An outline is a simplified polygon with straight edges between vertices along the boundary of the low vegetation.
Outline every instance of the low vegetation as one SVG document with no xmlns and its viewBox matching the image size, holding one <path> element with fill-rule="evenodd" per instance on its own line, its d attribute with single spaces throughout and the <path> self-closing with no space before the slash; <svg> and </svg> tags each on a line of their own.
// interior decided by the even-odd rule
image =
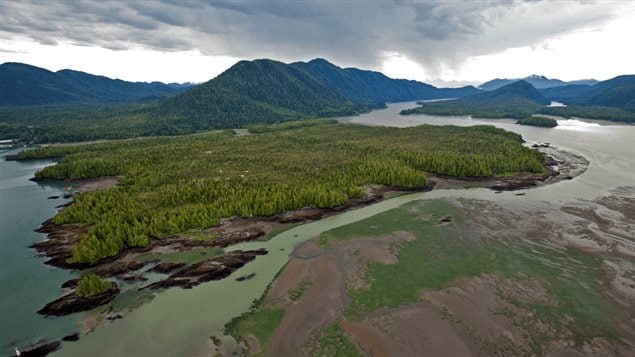
<svg viewBox="0 0 635 357">
<path fill-rule="evenodd" d="M 552 128 L 557 126 L 558 125 L 556 120 L 551 118 L 532 116 L 533 117 L 518 120 L 516 123 L 521 125 L 525 125 Z"/>
<path fill-rule="evenodd" d="M 102 278 L 97 275 L 93 273 L 88 273 L 81 278 L 77 286 L 75 293 L 78 296 L 82 297 L 86 297 L 99 294 L 104 292 L 108 290 L 112 287 L 112 282 Z"/>
<path fill-rule="evenodd" d="M 537 279 L 543 283 L 549 296 L 555 303 L 509 301 L 534 313 L 535 318 L 526 324 L 548 323 L 556 328 L 556 335 L 570 332 L 577 343 L 587 342 L 597 337 L 616 339 L 618 335 L 611 322 L 615 312 L 602 293 L 602 258 L 594 257 L 572 249 L 560 250 L 544 245 L 527 243 L 516 239 L 504 242 L 490 238 L 474 235 L 455 229 L 462 221 L 460 213 L 447 200 L 417 201 L 358 222 L 329 231 L 322 236 L 323 243 L 363 237 L 382 236 L 393 232 L 406 230 L 413 233 L 417 238 L 400 246 L 396 264 L 369 263 L 365 279 L 367 287 L 349 292 L 352 305 L 351 315 L 358 315 L 385 307 L 396 307 L 419 301 L 421 291 L 428 289 L 437 290 L 448 287 L 460 278 L 490 274 L 515 279 Z M 441 219 L 448 216 L 453 218 L 453 224 L 439 225 Z M 535 335 L 531 338 L 555 338 Z M 545 345 L 536 340 L 537 348 Z"/>
<path fill-rule="evenodd" d="M 316 341 L 314 341 L 312 348 L 312 355 L 316 356 L 335 357 L 352 357 L 363 356 L 360 350 L 351 342 L 346 333 L 342 328 L 339 321 L 336 322 L 322 330 L 318 335 Z"/>
<path fill-rule="evenodd" d="M 407 129 L 338 124 L 328 124 L 266 134 L 237 137 L 230 132 L 219 132 L 171 138 L 156 138 L 62 147 L 50 147 L 20 152 L 20 159 L 62 157 L 57 165 L 47 167 L 36 173 L 37 179 L 83 179 L 107 176 L 122 176 L 121 185 L 114 188 L 76 195 L 73 204 L 53 217 L 54 224 L 86 223 L 92 227 L 76 247 L 70 262 L 94 263 L 103 258 L 114 256 L 127 247 L 147 246 L 151 238 L 169 237 L 174 234 L 217 225 L 222 218 L 233 217 L 267 216 L 304 207 L 330 208 L 364 195 L 363 185 L 375 184 L 418 189 L 426 184 L 425 172 L 451 176 L 486 177 L 523 171 L 542 172 L 542 155 L 537 151 L 523 147 L 521 136 L 490 126 L 459 127 L 447 126 L 423 126 Z"/>
</svg>

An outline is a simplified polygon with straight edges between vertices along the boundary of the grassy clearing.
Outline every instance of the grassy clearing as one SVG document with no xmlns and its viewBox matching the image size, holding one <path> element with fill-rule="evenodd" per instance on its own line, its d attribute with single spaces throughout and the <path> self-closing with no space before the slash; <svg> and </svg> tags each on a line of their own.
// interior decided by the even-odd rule
<svg viewBox="0 0 635 357">
<path fill-rule="evenodd" d="M 244 341 L 247 336 L 252 335 L 259 341 L 260 347 L 260 352 L 255 356 L 266 356 L 267 354 L 269 341 L 274 332 L 284 317 L 285 310 L 273 304 L 266 298 L 269 292 L 271 283 L 259 298 L 254 300 L 250 310 L 237 317 L 234 318 L 224 326 L 224 335 L 232 336 L 236 341 Z M 282 270 L 276 275 L 276 279 L 282 271 Z"/>
<path fill-rule="evenodd" d="M 169 263 L 181 263 L 192 264 L 223 254 L 223 249 L 216 247 L 212 247 L 210 248 L 200 248 L 182 252 L 168 253 L 159 254 L 151 253 L 142 253 L 134 258 L 140 261 L 147 261 L 158 260 Z"/>
<path fill-rule="evenodd" d="M 312 355 L 316 356 L 333 357 L 343 357 L 364 356 L 355 345 L 351 343 L 347 335 L 341 327 L 339 321 L 324 329 L 318 336 L 316 342 L 313 347 Z"/>
<path fill-rule="evenodd" d="M 253 335 L 260 342 L 261 351 L 262 352 L 256 355 L 266 355 L 268 348 L 268 343 L 275 330 L 280 323 L 284 315 L 284 310 L 280 308 L 261 308 L 250 313 L 237 321 L 231 334 L 234 336 L 239 336 L 243 338 L 249 335 Z"/>
<path fill-rule="evenodd" d="M 515 302 L 535 313 L 533 321 L 527 321 L 528 331 L 536 333 L 532 335 L 539 348 L 540 341 L 564 337 L 567 331 L 571 332 L 577 344 L 598 336 L 616 340 L 619 336 L 610 321 L 616 312 L 601 293 L 603 277 L 601 267 L 601 258 L 590 256 L 576 250 L 558 250 L 541 245 L 522 241 L 505 242 L 484 237 L 476 237 L 468 230 L 454 229 L 462 222 L 458 211 L 446 201 L 436 200 L 414 202 L 356 223 L 335 229 L 322 235 L 317 242 L 324 245 L 360 236 L 378 236 L 401 230 L 409 231 L 415 234 L 416 239 L 401 246 L 398 263 L 389 265 L 378 263 L 369 263 L 366 277 L 368 288 L 349 292 L 352 302 L 352 309 L 360 313 L 372 311 L 382 307 L 396 307 L 417 301 L 422 289 L 438 290 L 449 286 L 459 278 L 489 274 L 518 279 L 536 278 L 542 282 L 550 298 L 558 302 L 554 304 Z M 531 328 L 539 321 L 555 326 L 556 336 L 542 336 Z M 439 220 L 447 216 L 454 217 L 454 222 L 444 226 L 438 224 Z"/>
</svg>

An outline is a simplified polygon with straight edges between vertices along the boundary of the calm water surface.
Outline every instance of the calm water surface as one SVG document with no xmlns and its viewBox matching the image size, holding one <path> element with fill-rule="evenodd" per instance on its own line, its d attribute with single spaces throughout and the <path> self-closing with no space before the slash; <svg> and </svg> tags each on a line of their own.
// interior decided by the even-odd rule
<svg viewBox="0 0 635 357">
<path fill-rule="evenodd" d="M 365 125 L 383 125 L 404 127 L 425 124 L 466 126 L 480 124 L 489 124 L 519 133 L 528 141 L 548 142 L 559 148 L 583 155 L 590 161 L 589 170 L 575 179 L 527 190 L 525 196 L 519 197 L 510 192 L 495 194 L 489 189 L 441 190 L 403 196 L 293 228 L 266 242 L 244 243 L 230 249 L 255 249 L 263 247 L 269 250 L 269 255 L 259 257 L 223 281 L 205 283 L 191 290 L 171 289 L 157 295 L 155 299 L 130 313 L 125 317 L 73 343 L 68 343 L 55 355 L 66 356 L 90 355 L 95 356 L 168 356 L 202 354 L 209 350 L 210 335 L 221 335 L 224 324 L 248 309 L 254 299 L 258 298 L 286 262 L 294 246 L 333 228 L 355 222 L 415 200 L 455 196 L 483 199 L 510 204 L 539 206 L 592 199 L 620 186 L 635 186 L 635 126 L 575 120 L 561 120 L 557 128 L 551 129 L 515 125 L 513 120 L 477 120 L 466 117 L 398 116 L 399 110 L 414 107 L 415 103 L 395 103 L 387 108 L 344 120 Z M 33 281 L 28 289 L 36 300 L 18 313 L 10 312 L 17 319 L 26 319 L 25 326 L 38 326 L 38 334 L 54 338 L 62 334 L 73 321 L 60 319 L 46 320 L 33 315 L 33 311 L 56 295 L 56 286 L 69 277 L 68 273 L 43 266 L 41 260 L 30 258 L 33 252 L 25 248 L 29 243 L 43 238 L 32 231 L 42 221 L 54 214 L 57 201 L 51 202 L 44 199 L 47 195 L 59 193 L 59 189 L 39 186 L 27 181 L 36 168 L 29 166 L 11 166 L 13 170 L 22 167 L 24 172 L 10 175 L 27 188 L 30 194 L 14 192 L 6 200 L 3 186 L 3 222 L 2 227 L 3 253 L 2 268 L 9 271 L 2 274 L 3 300 L 15 305 L 24 298 L 12 291 L 24 280 Z M 16 203 L 33 216 L 32 224 L 12 225 L 14 234 L 5 231 L 5 207 L 13 207 Z M 14 271 L 18 265 L 5 264 L 4 240 L 10 241 L 12 261 L 25 266 L 26 273 Z M 258 273 L 254 279 L 238 283 L 232 278 L 253 272 Z M 12 332 L 10 339 L 29 335 L 30 331 Z M 23 215 L 12 213 L 6 220 L 12 222 Z M 42 163 L 20 164 L 10 163 L 17 165 L 46 165 Z M 5 295 L 4 287 L 9 287 L 12 292 Z M 5 283 L 5 276 L 16 276 Z M 8 326 L 3 317 L 2 327 Z M 46 297 L 40 294 L 46 290 Z M 5 178 L 3 165 L 3 185 Z M 26 197 L 32 197 L 27 203 Z"/>
<path fill-rule="evenodd" d="M 35 313 L 39 308 L 61 294 L 60 284 L 73 277 L 72 273 L 63 270 L 45 266 L 42 258 L 34 257 L 35 251 L 27 247 L 32 244 L 45 239 L 45 235 L 34 232 L 42 222 L 54 215 L 57 210 L 56 206 L 66 203 L 64 199 L 47 199 L 48 196 L 61 195 L 61 186 L 42 185 L 29 181 L 37 170 L 53 163 L 49 161 L 37 161 L 25 162 L 5 161 L 4 156 L 18 152 L 5 150 L 1 153 L 0 167 L 0 354 L 4 356 L 13 354 L 13 346 L 24 346 L 43 338 L 58 339 L 76 330 L 74 318 L 45 319 Z"/>
</svg>

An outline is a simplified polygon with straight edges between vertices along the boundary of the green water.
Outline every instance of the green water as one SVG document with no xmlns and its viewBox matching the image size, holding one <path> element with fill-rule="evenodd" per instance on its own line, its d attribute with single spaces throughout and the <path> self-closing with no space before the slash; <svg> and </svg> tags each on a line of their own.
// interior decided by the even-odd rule
<svg viewBox="0 0 635 357">
<path fill-rule="evenodd" d="M 36 171 L 53 163 L 49 161 L 16 162 L 3 160 L 5 155 L 17 153 L 15 151 L 2 151 L 0 165 L 0 343 L 0 354 L 4 356 L 14 353 L 13 347 L 21 348 L 43 338 L 58 339 L 77 330 L 73 318 L 44 318 L 35 313 L 38 309 L 61 294 L 60 284 L 73 277 L 71 272 L 45 266 L 42 258 L 34 257 L 35 251 L 26 247 L 45 238 L 44 234 L 33 232 L 42 222 L 54 215 L 57 210 L 55 207 L 67 201 L 63 199 L 50 200 L 46 198 L 53 195 L 61 195 L 62 188 L 49 185 L 42 185 L 29 181 Z"/>
</svg>

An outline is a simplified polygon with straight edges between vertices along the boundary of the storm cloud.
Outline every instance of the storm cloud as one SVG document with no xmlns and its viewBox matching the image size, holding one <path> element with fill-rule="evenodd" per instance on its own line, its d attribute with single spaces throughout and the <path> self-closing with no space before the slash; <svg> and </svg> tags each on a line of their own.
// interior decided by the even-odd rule
<svg viewBox="0 0 635 357">
<path fill-rule="evenodd" d="M 419 63 L 432 73 L 443 66 L 454 67 L 468 57 L 496 53 L 512 47 L 534 45 L 543 40 L 583 28 L 600 28 L 621 14 L 626 2 L 596 1 L 423 1 L 419 2 L 397 1 L 231 1 L 180 1 L 175 0 L 133 1 L 48 1 L 3 0 L 1 7 L 0 29 L 3 39 L 27 38 L 48 45 L 64 42 L 85 46 L 95 46 L 118 50 L 145 48 L 163 51 L 199 50 L 206 55 L 221 55 L 252 59 L 266 57 L 286 61 L 305 60 L 316 57 L 324 57 L 337 63 L 370 68 L 377 67 L 388 53 L 398 53 Z"/>
</svg>

